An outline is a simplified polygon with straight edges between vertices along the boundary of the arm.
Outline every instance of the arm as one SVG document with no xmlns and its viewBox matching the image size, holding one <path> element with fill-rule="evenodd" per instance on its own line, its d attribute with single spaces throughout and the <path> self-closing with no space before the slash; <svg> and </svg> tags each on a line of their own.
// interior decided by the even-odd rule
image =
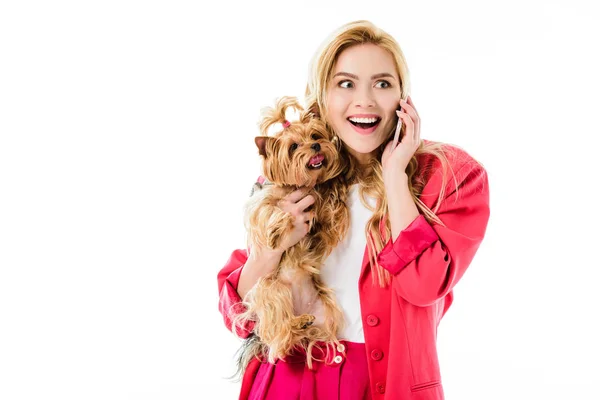
<svg viewBox="0 0 600 400">
<path fill-rule="evenodd" d="M 246 307 L 241 303 L 242 299 L 237 292 L 237 287 L 244 264 L 247 260 L 247 250 L 236 249 L 231 255 L 224 267 L 218 272 L 218 278 L 219 301 L 218 308 L 223 317 L 226 328 L 233 332 L 232 327 L 232 321 L 235 316 L 242 313 Z M 234 332 L 242 338 L 246 338 L 251 334 L 254 323 L 250 322 Z"/>
<path fill-rule="evenodd" d="M 409 302 L 418 306 L 427 306 L 446 296 L 450 292 L 466 271 L 483 239 L 489 218 L 489 193 L 487 172 L 478 164 L 469 162 L 460 169 L 456 176 L 458 184 L 458 198 L 455 190 L 448 190 L 436 215 L 446 226 L 428 223 L 423 215 L 418 215 L 401 231 L 394 241 L 390 240 L 378 255 L 378 263 L 393 275 L 393 284 L 399 295 Z M 440 174 L 429 181 L 423 190 L 422 201 L 431 208 L 431 204 L 437 197 L 441 188 Z M 450 174 L 449 184 L 455 183 Z M 397 218 L 396 223 L 403 223 Z"/>
<path fill-rule="evenodd" d="M 219 308 L 227 328 L 232 331 L 232 320 L 247 309 L 241 301 L 260 278 L 275 270 L 279 264 L 284 251 L 294 245 L 308 233 L 309 228 L 308 221 L 311 213 L 304 210 L 314 203 L 314 197 L 305 194 L 305 190 L 297 189 L 280 200 L 281 206 L 279 206 L 283 212 L 289 214 L 293 220 L 292 231 L 286 231 L 276 249 L 254 247 L 249 256 L 247 251 L 239 249 L 234 251 L 225 265 L 218 274 Z M 251 334 L 255 324 L 249 321 L 233 333 L 245 339 Z M 258 184 L 261 185 L 266 181 L 259 176 Z"/>
<path fill-rule="evenodd" d="M 284 251 L 277 250 L 261 249 L 255 246 L 255 250 L 251 251 L 250 255 L 241 271 L 237 288 L 237 292 L 241 298 L 245 298 L 246 294 L 248 293 L 261 277 L 265 276 L 275 270 L 281 260 Z"/>
<path fill-rule="evenodd" d="M 238 249 L 233 252 L 225 266 L 221 270 L 218 275 L 218 284 L 220 297 L 219 304 L 219 310 L 223 316 L 226 327 L 232 332 L 232 321 L 235 316 L 245 311 L 245 306 L 241 303 L 242 300 L 259 279 L 274 270 L 278 266 L 283 252 L 267 250 L 251 252 L 249 258 L 247 251 Z M 254 326 L 253 322 L 248 322 L 236 332 L 239 337 L 246 338 L 250 335 Z"/>
</svg>

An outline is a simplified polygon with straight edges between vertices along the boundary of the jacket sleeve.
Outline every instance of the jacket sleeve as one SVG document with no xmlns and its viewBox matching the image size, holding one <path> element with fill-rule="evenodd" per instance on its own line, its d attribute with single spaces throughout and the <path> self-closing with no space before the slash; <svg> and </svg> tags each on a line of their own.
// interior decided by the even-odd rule
<svg viewBox="0 0 600 400">
<path fill-rule="evenodd" d="M 489 193 L 487 172 L 480 164 L 471 162 L 462 166 L 456 174 L 457 186 L 452 190 L 447 190 L 441 205 L 436 214 L 446 226 L 434 223 L 430 224 L 421 214 L 399 234 L 395 241 L 389 240 L 378 256 L 378 263 L 393 275 L 392 284 L 399 295 L 407 301 L 418 306 L 427 306 L 446 296 L 461 278 L 474 257 L 483 239 L 489 218 Z M 429 198 L 439 196 L 440 180 L 436 179 L 426 185 Z M 455 182 L 450 175 L 449 180 L 451 184 Z"/>
<path fill-rule="evenodd" d="M 235 333 L 232 328 L 232 321 L 235 316 L 240 314 L 245 311 L 245 306 L 241 303 L 242 299 L 237 292 L 237 288 L 242 269 L 248 258 L 246 250 L 236 249 L 231 255 L 224 267 L 218 272 L 218 278 L 219 301 L 218 308 L 223 317 L 226 327 L 238 336 L 242 338 L 247 338 L 251 333 L 254 326 L 254 322 L 246 322 L 242 327 L 237 327 Z"/>
<path fill-rule="evenodd" d="M 237 291 L 238 284 L 242 270 L 248 258 L 248 250 L 236 249 L 232 253 L 229 259 L 225 265 L 219 272 L 217 278 L 218 282 L 219 298 L 218 308 L 223 317 L 225 325 L 228 329 L 241 338 L 247 338 L 252 333 L 254 326 L 254 322 L 247 322 L 242 326 L 238 326 L 235 332 L 233 331 L 232 322 L 235 317 L 245 311 L 245 307 L 242 302 L 242 300 Z M 250 197 L 252 197 L 257 190 L 261 190 L 265 184 L 270 184 L 261 174 L 251 188 Z"/>
</svg>

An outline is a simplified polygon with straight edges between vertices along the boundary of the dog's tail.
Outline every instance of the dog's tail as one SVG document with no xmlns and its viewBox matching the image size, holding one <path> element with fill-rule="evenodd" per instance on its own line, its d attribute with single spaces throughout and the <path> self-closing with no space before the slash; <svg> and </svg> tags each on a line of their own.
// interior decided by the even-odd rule
<svg viewBox="0 0 600 400">
<path fill-rule="evenodd" d="M 251 360 L 255 357 L 261 358 L 265 355 L 267 350 L 264 344 L 260 340 L 257 335 L 253 334 L 244 340 L 241 346 L 237 351 L 235 355 L 236 361 L 236 372 L 227 378 L 238 382 L 242 379 L 246 369 Z"/>
</svg>

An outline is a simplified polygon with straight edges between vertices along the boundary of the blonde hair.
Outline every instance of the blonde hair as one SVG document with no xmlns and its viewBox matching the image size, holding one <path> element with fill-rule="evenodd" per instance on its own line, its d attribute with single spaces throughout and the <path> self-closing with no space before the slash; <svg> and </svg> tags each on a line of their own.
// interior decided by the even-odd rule
<svg viewBox="0 0 600 400">
<path fill-rule="evenodd" d="M 332 78 L 335 64 L 340 54 L 346 49 L 353 46 L 367 43 L 374 44 L 386 50 L 392 55 L 400 81 L 402 99 L 406 99 L 410 92 L 409 72 L 404 55 L 399 45 L 393 37 L 369 21 L 361 20 L 345 24 L 332 33 L 315 54 L 310 65 L 308 82 L 305 95 L 306 108 L 319 117 L 327 124 L 328 129 L 333 130 L 328 121 L 327 98 L 327 88 Z M 377 263 L 377 255 L 391 238 L 391 224 L 387 216 L 388 207 L 382 175 L 381 156 L 388 140 L 384 140 L 383 144 L 377 150 L 377 156 L 372 159 L 367 167 L 360 167 L 357 159 L 348 152 L 344 143 L 341 150 L 349 163 L 346 174 L 349 183 L 359 183 L 359 192 L 362 203 L 374 213 L 365 227 L 370 264 L 373 271 L 373 283 L 377 280 L 382 288 L 392 280 L 390 274 Z M 426 142 L 422 141 L 409 163 L 406 170 L 411 195 L 421 213 L 428 221 L 444 225 L 436 214 L 444 197 L 449 164 L 445 154 L 453 151 L 453 147 L 437 142 Z M 428 177 L 434 172 L 430 156 L 439 159 L 443 168 L 442 189 L 433 210 L 429 209 L 419 198 Z M 374 197 L 378 200 L 373 208 L 366 199 L 366 195 Z M 428 162 L 419 169 L 417 156 L 424 157 Z M 405 125 L 403 123 L 401 135 L 404 134 Z M 390 136 L 395 133 L 392 129 Z"/>
</svg>

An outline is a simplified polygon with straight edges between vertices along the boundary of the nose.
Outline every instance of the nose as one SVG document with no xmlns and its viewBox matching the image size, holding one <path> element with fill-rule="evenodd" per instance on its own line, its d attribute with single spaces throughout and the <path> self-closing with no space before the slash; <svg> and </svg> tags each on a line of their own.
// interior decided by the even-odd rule
<svg viewBox="0 0 600 400">
<path fill-rule="evenodd" d="M 315 143 L 311 145 L 311 148 L 316 151 L 320 151 L 321 148 L 319 143 Z"/>
<path fill-rule="evenodd" d="M 374 107 L 375 103 L 374 97 L 370 87 L 363 87 L 360 89 L 356 90 L 355 95 L 354 102 L 357 107 L 362 107 L 367 108 Z"/>
</svg>

